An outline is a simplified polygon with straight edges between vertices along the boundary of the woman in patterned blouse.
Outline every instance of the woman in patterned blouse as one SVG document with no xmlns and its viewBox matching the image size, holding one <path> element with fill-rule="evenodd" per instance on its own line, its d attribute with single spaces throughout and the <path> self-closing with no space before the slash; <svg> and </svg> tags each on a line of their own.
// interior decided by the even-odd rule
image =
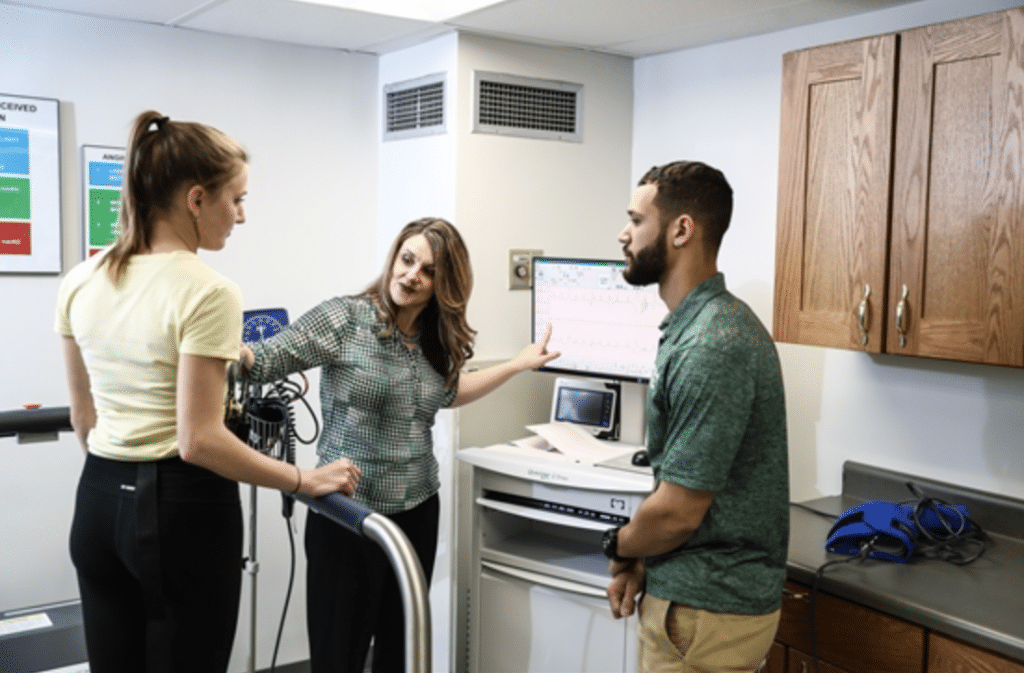
<svg viewBox="0 0 1024 673">
<path fill-rule="evenodd" d="M 436 551 L 439 515 L 438 464 L 434 457 L 431 430 L 438 408 L 458 406 L 479 399 L 521 372 L 539 367 L 560 355 L 545 350 L 550 332 L 507 362 L 475 372 L 460 371 L 473 353 L 474 332 L 465 319 L 472 281 L 468 252 L 458 231 L 446 220 L 426 217 L 408 224 L 395 239 L 381 277 L 359 295 L 331 298 L 319 304 L 271 339 L 243 347 L 243 358 L 255 381 L 273 381 L 300 370 L 322 368 L 320 391 L 324 428 L 317 447 L 320 466 L 346 457 L 363 470 L 355 499 L 395 521 L 411 540 L 429 583 Z M 313 673 L 363 672 L 371 637 L 374 641 L 373 673 L 404 670 L 403 610 L 398 587 L 386 558 L 377 546 L 310 511 L 304 536 L 307 559 L 307 616 Z"/>
</svg>

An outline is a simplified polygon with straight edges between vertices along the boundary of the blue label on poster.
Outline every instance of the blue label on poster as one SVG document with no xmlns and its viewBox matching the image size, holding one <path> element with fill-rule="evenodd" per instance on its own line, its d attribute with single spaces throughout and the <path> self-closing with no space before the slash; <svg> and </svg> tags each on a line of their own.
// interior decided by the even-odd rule
<svg viewBox="0 0 1024 673">
<path fill-rule="evenodd" d="M 29 175 L 29 134 L 27 129 L 0 128 L 0 173 L 22 175 Z"/>
<path fill-rule="evenodd" d="M 123 179 L 123 165 L 118 163 L 102 162 L 89 162 L 89 184 L 96 186 L 120 187 Z"/>
</svg>

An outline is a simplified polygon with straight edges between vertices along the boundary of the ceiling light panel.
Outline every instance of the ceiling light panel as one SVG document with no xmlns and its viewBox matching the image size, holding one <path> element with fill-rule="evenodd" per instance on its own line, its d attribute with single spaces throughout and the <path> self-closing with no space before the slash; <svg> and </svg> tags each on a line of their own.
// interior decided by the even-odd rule
<svg viewBox="0 0 1024 673">
<path fill-rule="evenodd" d="M 430 31 L 432 23 L 357 11 L 333 8 L 321 5 L 289 0 L 228 0 L 182 22 L 182 26 L 206 31 L 321 47 L 346 49 L 359 51 L 377 43 L 398 38 L 403 35 L 421 35 Z"/>
<path fill-rule="evenodd" d="M 455 17 L 500 3 L 504 0 L 294 0 L 298 2 L 323 5 L 338 8 L 425 21 L 446 21 Z"/>
</svg>

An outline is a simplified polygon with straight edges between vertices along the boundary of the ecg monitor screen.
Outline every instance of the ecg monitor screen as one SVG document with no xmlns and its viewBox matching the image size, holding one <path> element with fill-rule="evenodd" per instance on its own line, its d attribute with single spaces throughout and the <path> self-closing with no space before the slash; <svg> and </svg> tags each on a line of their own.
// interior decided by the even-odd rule
<svg viewBox="0 0 1024 673">
<path fill-rule="evenodd" d="M 549 321 L 554 327 L 548 349 L 560 351 L 562 355 L 547 366 L 545 370 L 644 383 L 649 382 L 653 370 L 660 333 L 659 326 L 668 311 L 659 295 L 657 285 L 638 287 L 629 284 L 622 277 L 625 262 L 579 259 L 536 257 L 533 261 L 533 302 L 532 306 L 533 338 L 538 339 Z"/>
</svg>

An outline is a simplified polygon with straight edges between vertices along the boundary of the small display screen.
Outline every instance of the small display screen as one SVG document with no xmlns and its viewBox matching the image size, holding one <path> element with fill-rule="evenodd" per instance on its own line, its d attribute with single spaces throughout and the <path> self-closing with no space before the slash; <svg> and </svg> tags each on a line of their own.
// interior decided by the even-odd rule
<svg viewBox="0 0 1024 673">
<path fill-rule="evenodd" d="M 559 387 L 555 417 L 555 421 L 564 421 L 605 428 L 610 428 L 612 420 L 614 393 L 581 388 Z"/>
</svg>

